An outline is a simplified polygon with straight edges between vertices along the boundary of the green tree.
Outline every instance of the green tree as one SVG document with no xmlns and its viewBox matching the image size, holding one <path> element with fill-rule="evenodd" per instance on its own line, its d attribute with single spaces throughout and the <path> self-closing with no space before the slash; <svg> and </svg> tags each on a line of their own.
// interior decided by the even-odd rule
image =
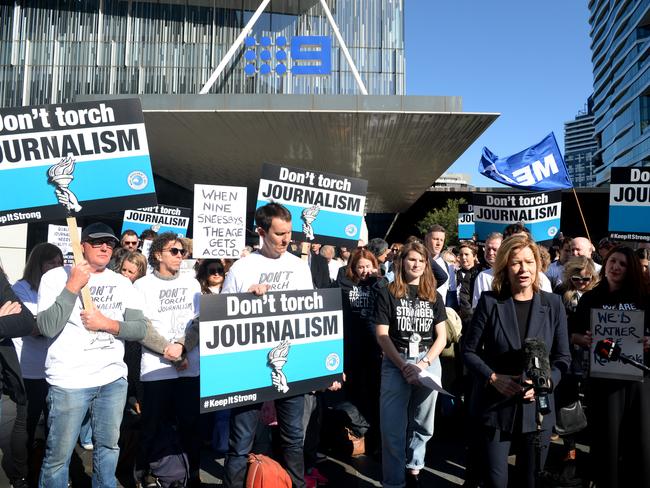
<svg viewBox="0 0 650 488">
<path fill-rule="evenodd" d="M 465 199 L 461 198 L 459 199 L 448 199 L 444 207 L 430 211 L 426 215 L 422 220 L 418 222 L 417 227 L 423 236 L 428 232 L 429 228 L 435 224 L 443 226 L 446 230 L 446 246 L 454 246 L 459 244 L 458 235 L 458 205 L 467 203 Z"/>
</svg>

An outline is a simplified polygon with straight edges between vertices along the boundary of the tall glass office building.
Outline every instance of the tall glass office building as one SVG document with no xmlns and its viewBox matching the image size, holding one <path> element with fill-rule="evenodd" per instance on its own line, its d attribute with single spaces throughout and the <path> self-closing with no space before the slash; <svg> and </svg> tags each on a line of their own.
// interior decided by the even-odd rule
<svg viewBox="0 0 650 488">
<path fill-rule="evenodd" d="M 56 2 L 45 0 L 0 0 L 0 104 L 5 107 L 12 106 L 72 102 L 76 96 L 100 94 L 110 95 L 129 94 L 197 94 L 252 16 L 260 1 L 248 0 L 162 0 L 158 2 L 130 0 L 63 0 Z M 339 44 L 332 43 L 329 76 L 298 76 L 289 71 L 280 76 L 274 69 L 266 75 L 259 69 L 265 55 L 270 57 L 272 67 L 278 59 L 290 64 L 290 51 L 285 45 L 295 36 L 333 36 L 332 28 L 318 0 L 272 0 L 250 33 L 256 44 L 240 50 L 212 88 L 211 93 L 236 94 L 313 94 L 348 95 L 360 92 Z M 403 0 L 328 0 L 328 5 L 370 95 L 403 95 L 405 91 L 404 68 Z M 257 63 L 257 69 L 251 76 L 245 72 L 246 65 Z M 252 63 L 246 57 L 251 51 L 256 56 Z"/>
<path fill-rule="evenodd" d="M 591 45 L 594 80 L 594 120 L 596 137 L 600 149 L 595 159 L 596 181 L 598 185 L 609 181 L 610 168 L 616 166 L 650 166 L 650 63 L 648 59 L 650 52 L 650 0 L 590 0 L 589 4 L 592 41 Z"/>
</svg>

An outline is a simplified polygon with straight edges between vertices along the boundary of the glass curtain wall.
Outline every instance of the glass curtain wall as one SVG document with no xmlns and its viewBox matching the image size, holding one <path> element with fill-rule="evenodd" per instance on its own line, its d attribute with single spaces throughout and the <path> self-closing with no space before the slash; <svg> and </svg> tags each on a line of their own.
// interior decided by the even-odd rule
<svg viewBox="0 0 650 488">
<path fill-rule="evenodd" d="M 210 2 L 161 3 L 109 0 L 32 0 L 14 1 L 0 0 L 0 104 L 5 107 L 49 103 L 71 102 L 79 94 L 197 94 L 254 12 L 241 9 L 209 6 Z M 273 51 L 278 37 L 291 38 L 298 35 L 331 36 L 331 74 L 316 76 L 293 75 L 290 69 L 283 77 L 275 73 L 247 75 L 244 71 L 246 64 L 244 46 L 240 49 L 212 88 L 211 93 L 314 94 L 360 94 L 359 88 L 320 4 L 314 3 L 299 14 L 274 13 L 272 3 L 250 33 L 259 42 L 262 37 L 270 37 Z M 327 0 L 329 6 L 370 95 L 403 95 L 405 91 L 404 68 L 403 0 Z"/>
</svg>

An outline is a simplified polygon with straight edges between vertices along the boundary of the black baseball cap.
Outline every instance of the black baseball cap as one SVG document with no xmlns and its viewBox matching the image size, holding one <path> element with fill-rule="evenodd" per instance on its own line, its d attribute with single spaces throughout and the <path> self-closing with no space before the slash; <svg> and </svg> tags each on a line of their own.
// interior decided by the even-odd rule
<svg viewBox="0 0 650 488">
<path fill-rule="evenodd" d="M 114 239 L 119 244 L 119 239 L 115 235 L 112 229 L 107 225 L 101 222 L 96 222 L 83 228 L 81 238 L 81 242 L 86 242 L 91 239 L 110 238 Z"/>
</svg>

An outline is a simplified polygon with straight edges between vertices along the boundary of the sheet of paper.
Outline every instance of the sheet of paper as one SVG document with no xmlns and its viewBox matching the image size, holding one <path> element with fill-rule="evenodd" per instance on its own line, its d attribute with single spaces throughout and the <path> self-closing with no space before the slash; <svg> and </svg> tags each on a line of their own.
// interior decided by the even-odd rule
<svg viewBox="0 0 650 488">
<path fill-rule="evenodd" d="M 429 388 L 433 390 L 451 396 L 455 396 L 443 389 L 441 385 L 441 380 L 440 376 L 432 374 L 425 370 L 421 370 L 419 374 L 420 383 L 424 386 Z"/>
</svg>

